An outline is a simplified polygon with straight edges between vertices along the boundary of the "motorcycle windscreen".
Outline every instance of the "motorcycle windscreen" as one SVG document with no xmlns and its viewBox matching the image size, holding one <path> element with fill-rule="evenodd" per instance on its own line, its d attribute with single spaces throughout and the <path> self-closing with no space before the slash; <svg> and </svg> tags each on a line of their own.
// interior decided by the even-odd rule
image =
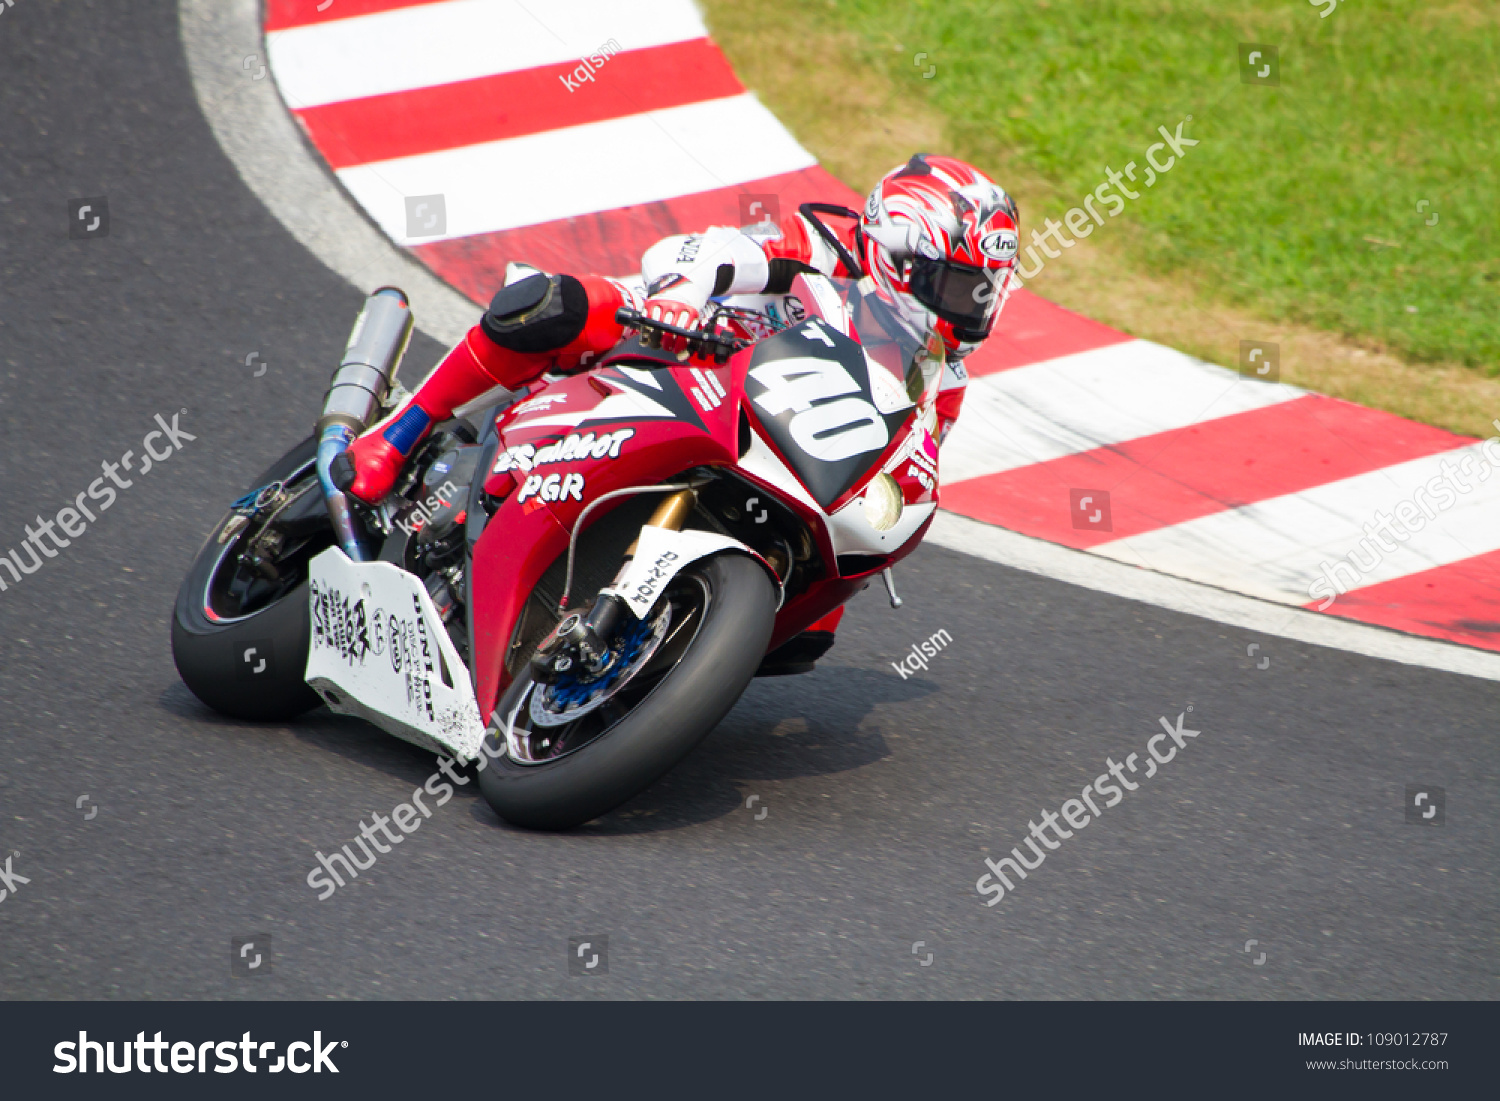
<svg viewBox="0 0 1500 1101">
<path fill-rule="evenodd" d="M 812 318 L 757 344 L 752 351 L 745 388 L 749 404 L 765 433 L 825 512 L 877 464 L 912 406 L 888 372 L 876 365 L 873 371 L 861 345 L 818 318 Z"/>
</svg>

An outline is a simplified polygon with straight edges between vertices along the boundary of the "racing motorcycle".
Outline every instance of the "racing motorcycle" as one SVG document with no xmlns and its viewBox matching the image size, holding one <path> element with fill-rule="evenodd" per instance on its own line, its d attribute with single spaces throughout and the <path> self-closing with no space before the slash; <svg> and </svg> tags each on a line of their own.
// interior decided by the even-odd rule
<svg viewBox="0 0 1500 1101">
<path fill-rule="evenodd" d="M 891 566 L 917 547 L 937 509 L 936 398 L 945 362 L 940 341 L 910 333 L 865 279 L 855 282 L 802 274 L 787 294 L 719 303 L 698 328 L 679 328 L 621 309 L 627 338 L 579 374 L 550 374 L 525 392 L 491 392 L 438 427 L 409 462 L 392 496 L 371 508 L 337 490 L 329 470 L 349 444 L 406 396 L 395 375 L 413 327 L 405 294 L 385 287 L 366 299 L 314 433 L 261 475 L 209 534 L 177 596 L 171 638 L 182 680 L 206 705 L 235 718 L 282 721 L 321 704 L 475 768 L 483 796 L 503 819 L 526 828 L 567 829 L 609 812 L 663 776 L 715 727 L 755 676 L 808 671 L 832 636 L 804 630 L 881 576 L 898 607 Z"/>
</svg>

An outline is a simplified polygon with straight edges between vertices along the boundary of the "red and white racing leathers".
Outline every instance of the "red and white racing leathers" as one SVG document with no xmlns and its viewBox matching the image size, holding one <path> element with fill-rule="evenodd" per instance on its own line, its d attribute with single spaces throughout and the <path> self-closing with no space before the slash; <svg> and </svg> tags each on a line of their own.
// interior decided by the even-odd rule
<svg viewBox="0 0 1500 1101">
<path fill-rule="evenodd" d="M 481 319 L 445 357 L 395 413 L 365 433 L 349 448 L 355 476 L 341 487 L 363 501 L 376 503 L 390 493 L 402 466 L 433 425 L 449 417 L 456 408 L 497 386 L 518 390 L 550 370 L 573 371 L 618 344 L 623 332 L 614 315 L 625 304 L 656 318 L 686 327 L 695 325 L 711 297 L 760 312 L 777 328 L 799 319 L 786 316 L 791 282 L 802 272 L 857 279 L 861 273 L 848 271 L 833 249 L 801 214 L 794 214 L 782 228 L 768 222 L 743 228 L 713 227 L 702 233 L 664 238 L 644 253 L 639 281 L 592 276 L 550 276 L 514 265 L 512 276 Z M 960 363 L 949 363 L 937 402 L 938 438 L 942 439 L 958 414 L 968 376 Z M 837 230 L 851 256 L 855 255 L 852 223 Z"/>
</svg>

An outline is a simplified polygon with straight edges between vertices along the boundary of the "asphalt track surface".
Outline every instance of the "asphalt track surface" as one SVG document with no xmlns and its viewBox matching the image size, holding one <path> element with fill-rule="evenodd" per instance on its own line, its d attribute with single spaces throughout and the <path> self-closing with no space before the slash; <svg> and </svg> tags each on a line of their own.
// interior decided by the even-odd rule
<svg viewBox="0 0 1500 1101">
<path fill-rule="evenodd" d="M 567 836 L 528 834 L 500 824 L 470 785 L 356 881 L 321 903 L 305 881 L 315 856 L 351 840 L 372 811 L 387 815 L 433 772 L 433 758 L 354 720 L 319 712 L 286 727 L 226 722 L 197 703 L 175 676 L 167 634 L 174 593 L 206 530 L 262 467 L 308 430 L 361 296 L 300 247 L 243 186 L 200 115 L 184 66 L 172 3 L 17 0 L 0 25 L 0 552 L 18 546 L 37 513 L 52 517 L 165 417 L 198 437 L 135 483 L 74 543 L 0 597 L 0 855 L 30 881 L 0 903 L 0 998 L 1494 998 L 1500 995 L 1500 773 L 1494 683 L 1243 632 L 926 546 L 897 572 L 906 607 L 892 611 L 875 588 L 853 602 L 837 647 L 812 676 L 756 682 L 722 726 L 672 775 L 619 812 Z M 1131 752 L 1192 703 L 1187 725 L 1202 732 L 1152 779 L 1067 841 L 993 910 L 975 892 L 985 859 L 1022 844 L 1029 822 Z M 69 199 L 108 196 L 109 237 L 69 240 Z M 270 934 L 271 974 L 230 976 L 230 937 Z M 1404 822 L 1407 784 L 1445 788 L 1447 821 L 1438 828 Z M 608 975 L 570 976 L 568 939 L 609 937 Z M 940 629 L 953 643 L 907 679 L 889 664 Z M 424 371 L 441 349 L 418 337 L 405 370 Z"/>
</svg>

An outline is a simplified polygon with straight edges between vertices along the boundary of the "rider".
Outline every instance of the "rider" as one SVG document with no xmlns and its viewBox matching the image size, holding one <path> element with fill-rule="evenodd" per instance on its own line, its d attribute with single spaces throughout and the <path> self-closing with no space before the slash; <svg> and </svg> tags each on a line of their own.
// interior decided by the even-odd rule
<svg viewBox="0 0 1500 1101">
<path fill-rule="evenodd" d="M 1014 200 L 983 173 L 958 159 L 919 154 L 884 177 L 869 194 L 863 212 L 834 229 L 798 212 L 779 227 L 766 223 L 743 228 L 713 227 L 703 233 L 664 238 L 644 253 L 640 282 L 532 271 L 501 288 L 482 317 L 394 414 L 357 439 L 333 472 L 340 489 L 374 505 L 390 493 L 402 467 L 434 424 L 449 418 L 455 408 L 499 385 L 515 391 L 549 371 L 574 372 L 618 344 L 625 332 L 614 316 L 622 305 L 640 309 L 649 318 L 686 328 L 696 327 L 711 298 L 785 295 L 797 274 L 812 272 L 855 279 L 866 275 L 916 334 L 934 330 L 946 346 L 947 364 L 936 407 L 940 440 L 957 417 L 968 377 L 960 362 L 989 335 L 1003 302 L 1017 251 L 1019 220 Z M 819 654 L 829 646 L 841 608 L 809 628 Z"/>
</svg>

